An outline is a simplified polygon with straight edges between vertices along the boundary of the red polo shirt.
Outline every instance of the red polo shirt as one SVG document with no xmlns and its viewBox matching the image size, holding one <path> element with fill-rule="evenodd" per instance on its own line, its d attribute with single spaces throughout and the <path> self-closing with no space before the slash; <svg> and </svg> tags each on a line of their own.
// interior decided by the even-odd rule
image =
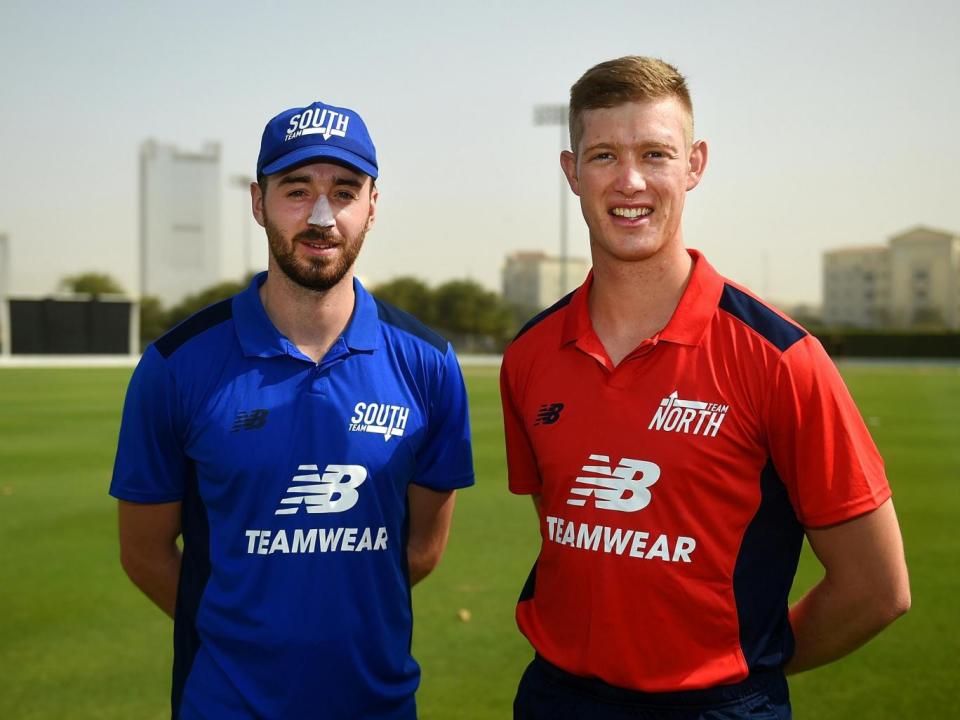
<svg viewBox="0 0 960 720">
<path fill-rule="evenodd" d="M 693 689 L 738 682 L 755 670 L 779 668 L 794 652 L 786 605 L 806 527 L 826 527 L 871 511 L 891 497 L 881 458 L 835 367 L 816 338 L 742 288 L 721 276 L 694 250 L 694 269 L 682 299 L 667 326 L 614 367 L 590 324 L 587 301 L 593 279 L 530 322 L 505 352 L 501 375 L 510 489 L 517 494 L 540 494 L 542 549 L 517 605 L 518 626 L 543 657 L 572 674 L 598 678 L 615 686 L 651 692 Z"/>
</svg>

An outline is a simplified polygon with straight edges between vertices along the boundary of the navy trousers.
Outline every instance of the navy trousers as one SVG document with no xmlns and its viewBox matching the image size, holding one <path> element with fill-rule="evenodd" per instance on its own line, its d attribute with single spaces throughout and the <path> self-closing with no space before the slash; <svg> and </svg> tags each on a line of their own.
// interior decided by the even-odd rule
<svg viewBox="0 0 960 720">
<path fill-rule="evenodd" d="M 596 679 L 579 677 L 565 672 L 537 655 L 527 668 L 520 682 L 514 704 L 514 720 L 790 720 L 792 716 L 786 679 L 781 672 L 756 673 L 738 684 L 693 691 L 661 693 L 644 693 L 611 686 Z"/>
</svg>

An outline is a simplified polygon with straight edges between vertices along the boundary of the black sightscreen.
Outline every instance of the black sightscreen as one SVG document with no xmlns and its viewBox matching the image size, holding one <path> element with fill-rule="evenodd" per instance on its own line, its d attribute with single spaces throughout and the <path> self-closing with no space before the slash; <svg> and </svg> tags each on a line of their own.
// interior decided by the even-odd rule
<svg viewBox="0 0 960 720">
<path fill-rule="evenodd" d="M 129 354 L 130 312 L 130 303 L 94 300 L 84 301 L 45 299 L 39 300 L 9 299 L 11 350 L 12 354 Z"/>
</svg>

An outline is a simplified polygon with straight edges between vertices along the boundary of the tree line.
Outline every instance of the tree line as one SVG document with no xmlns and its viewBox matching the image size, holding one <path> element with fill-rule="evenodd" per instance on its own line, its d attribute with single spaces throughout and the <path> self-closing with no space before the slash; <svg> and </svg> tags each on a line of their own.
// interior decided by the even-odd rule
<svg viewBox="0 0 960 720">
<path fill-rule="evenodd" d="M 403 276 L 371 287 L 371 292 L 377 297 L 409 313 L 450 340 L 458 350 L 465 352 L 500 352 L 523 323 L 539 309 L 514 307 L 506 303 L 498 293 L 486 289 L 475 281 L 468 279 L 451 280 L 434 287 L 415 277 Z M 140 326 L 141 342 L 144 346 L 198 310 L 242 291 L 251 282 L 249 277 L 242 280 L 220 282 L 187 297 L 168 309 L 156 297 L 146 296 L 140 300 Z M 59 285 L 63 290 L 97 296 L 107 294 L 124 294 L 122 286 L 109 275 L 90 272 L 64 278 Z"/>
</svg>

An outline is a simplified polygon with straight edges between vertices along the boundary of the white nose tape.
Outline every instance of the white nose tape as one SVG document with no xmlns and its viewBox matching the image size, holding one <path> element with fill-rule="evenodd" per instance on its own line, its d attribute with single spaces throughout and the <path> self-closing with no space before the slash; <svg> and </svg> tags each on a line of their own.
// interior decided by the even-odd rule
<svg viewBox="0 0 960 720">
<path fill-rule="evenodd" d="M 324 227 L 331 227 L 335 225 L 335 221 L 328 201 L 325 195 L 321 195 L 318 199 L 313 208 L 312 213 L 308 220 L 308 224 Z"/>
</svg>

